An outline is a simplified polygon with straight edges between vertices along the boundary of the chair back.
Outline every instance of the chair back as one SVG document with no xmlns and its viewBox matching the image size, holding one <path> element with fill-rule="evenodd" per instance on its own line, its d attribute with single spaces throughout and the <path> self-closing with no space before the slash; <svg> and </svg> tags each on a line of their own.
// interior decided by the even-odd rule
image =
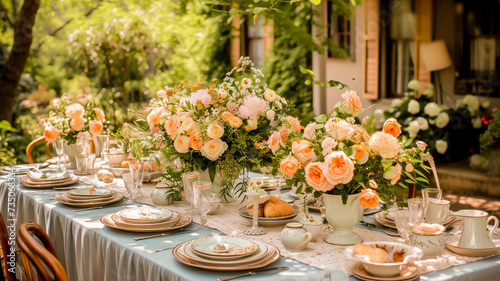
<svg viewBox="0 0 500 281">
<path fill-rule="evenodd" d="M 34 163 L 33 158 L 31 152 L 32 148 L 37 144 L 46 139 L 43 136 L 36 139 L 29 143 L 26 149 L 26 152 L 29 163 L 32 164 Z M 50 143 L 47 142 L 45 148 L 46 146 L 46 151 L 49 157 L 51 158 L 53 157 L 50 151 Z"/>
<path fill-rule="evenodd" d="M 0 280 L 15 281 L 16 277 L 15 273 L 7 270 L 12 266 L 8 264 L 9 262 L 9 257 L 6 256 L 10 253 L 10 245 L 8 244 L 9 234 L 3 219 L 2 215 L 0 213 L 0 249 L 1 247 L 0 255 L 1 261 L 0 270 L 2 274 L 0 274 Z"/>
<path fill-rule="evenodd" d="M 21 255 L 25 271 L 28 281 L 37 280 L 31 266 L 35 267 L 38 274 L 38 280 L 47 281 L 51 281 L 52 279 L 47 269 L 49 269 L 52 274 L 55 281 L 69 281 L 66 272 L 61 264 L 58 260 L 55 253 L 55 249 L 47 234 L 39 225 L 31 221 L 20 225 L 17 240 L 18 245 L 21 251 Z M 32 235 L 36 236 L 41 241 L 43 245 L 43 247 L 38 241 L 34 239 Z"/>
</svg>

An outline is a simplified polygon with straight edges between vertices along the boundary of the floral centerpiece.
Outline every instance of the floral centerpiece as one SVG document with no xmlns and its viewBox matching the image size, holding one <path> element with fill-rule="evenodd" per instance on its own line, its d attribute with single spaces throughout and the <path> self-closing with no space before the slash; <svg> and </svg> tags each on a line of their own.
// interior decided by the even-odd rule
<svg viewBox="0 0 500 281">
<path fill-rule="evenodd" d="M 191 85 L 180 85 L 175 89 L 168 86 L 157 92 L 157 97 L 150 102 L 146 118 L 148 129 L 144 134 L 140 142 L 143 147 L 158 149 L 167 161 L 181 160 L 183 171 L 208 171 L 211 181 L 215 180 L 216 175 L 220 177 L 220 196 L 226 199 L 233 196 L 233 192 L 241 194 L 247 187 L 235 182 L 244 170 L 257 166 L 265 166 L 271 163 L 270 154 L 262 153 L 262 149 L 271 129 L 275 127 L 292 112 L 285 99 L 280 97 L 263 82 L 263 75 L 248 58 L 243 57 L 238 61 L 239 65 L 229 72 L 222 82 L 218 83 L 216 79 Z M 288 117 L 294 120 L 297 124 L 299 119 Z"/>
<path fill-rule="evenodd" d="M 394 202 L 393 186 L 398 185 L 408 188 L 407 183 L 427 182 L 425 175 L 413 167 L 421 167 L 426 170 L 431 169 L 422 162 L 432 156 L 426 151 L 426 143 L 417 142 L 418 148 L 404 148 L 397 138 L 401 133 L 401 125 L 393 118 L 387 120 L 382 131 L 376 131 L 373 126 L 377 116 L 365 117 L 362 122 L 356 122 L 356 117 L 361 113 L 362 107 L 358 95 L 353 91 L 348 91 L 341 95 L 346 100 L 336 104 L 334 108 L 327 114 L 316 117 L 314 122 L 307 125 L 303 131 L 297 122 L 286 120 L 276 127 L 267 142 L 267 147 L 261 149 L 270 149 L 276 164 L 273 172 L 284 174 L 288 183 L 297 187 L 296 193 L 314 194 L 315 197 L 323 197 L 328 221 L 334 228 L 334 232 L 328 234 L 325 240 L 335 244 L 352 244 L 361 241 L 352 231 L 352 227 L 361 219 L 362 207 L 369 208 L 378 206 L 379 198 L 386 202 Z M 409 178 L 405 182 L 399 181 L 403 173 Z M 336 223 L 339 219 L 343 223 Z"/>
</svg>

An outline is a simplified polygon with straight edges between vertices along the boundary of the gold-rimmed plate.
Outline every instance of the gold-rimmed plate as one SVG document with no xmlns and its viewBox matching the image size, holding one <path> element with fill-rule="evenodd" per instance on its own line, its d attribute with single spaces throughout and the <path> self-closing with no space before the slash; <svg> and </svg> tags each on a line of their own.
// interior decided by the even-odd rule
<svg viewBox="0 0 500 281">
<path fill-rule="evenodd" d="M 407 281 L 416 280 L 420 275 L 417 266 L 411 263 L 406 265 L 400 270 L 400 274 L 394 277 L 382 277 L 374 276 L 368 273 L 363 266 L 363 265 L 360 261 L 354 265 L 353 270 L 353 275 L 359 279 L 367 281 Z"/>
<path fill-rule="evenodd" d="M 50 188 L 64 186 L 70 185 L 75 183 L 78 182 L 79 178 L 75 176 L 74 176 L 65 181 L 61 182 L 55 182 L 57 183 L 52 182 L 42 183 L 35 183 L 31 181 L 27 180 L 26 181 L 27 177 L 21 177 L 20 182 L 23 186 L 31 188 Z"/>
<path fill-rule="evenodd" d="M 259 250 L 259 245 L 251 241 L 244 239 L 236 237 L 220 235 L 211 235 L 211 236 L 195 239 L 191 245 L 191 249 L 198 255 L 206 258 L 218 260 L 233 260 L 242 258 L 251 255 L 255 253 Z M 227 251 L 229 252 L 215 252 L 214 247 L 219 244 L 224 245 L 227 249 L 231 249 L 233 247 L 237 247 L 239 251 L 237 252 Z"/>
<path fill-rule="evenodd" d="M 117 226 L 122 227 L 134 229 L 142 229 L 146 226 L 149 228 L 168 228 L 174 226 L 176 223 L 180 218 L 180 214 L 176 212 L 172 212 L 172 214 L 168 220 L 166 221 L 160 222 L 150 223 L 146 225 L 142 223 L 134 223 L 125 221 L 119 214 L 119 212 L 112 214 L 112 218 L 114 222 Z"/>
<path fill-rule="evenodd" d="M 188 225 L 192 222 L 192 218 L 188 214 L 180 213 L 181 217 L 176 224 L 170 227 L 148 227 L 146 225 L 140 229 L 131 228 L 127 227 L 122 227 L 118 226 L 112 218 L 113 213 L 105 215 L 101 218 L 101 222 L 105 225 L 109 227 L 121 230 L 133 232 L 159 232 L 172 230 L 177 229 L 184 227 Z"/>
<path fill-rule="evenodd" d="M 94 207 L 103 206 L 115 203 L 119 201 L 123 198 L 123 195 L 116 193 L 114 196 L 105 201 L 100 201 L 80 202 L 71 202 L 65 199 L 62 194 L 55 194 L 54 197 L 55 200 L 63 204 L 74 207 Z"/>
</svg>

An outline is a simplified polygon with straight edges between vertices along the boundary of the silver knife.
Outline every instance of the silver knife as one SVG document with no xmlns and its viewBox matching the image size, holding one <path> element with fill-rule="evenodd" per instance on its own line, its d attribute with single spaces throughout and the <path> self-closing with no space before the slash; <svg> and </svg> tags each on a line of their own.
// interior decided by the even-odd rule
<svg viewBox="0 0 500 281">
<path fill-rule="evenodd" d="M 218 278 L 217 281 L 225 281 L 229 280 L 246 276 L 253 276 L 260 272 L 262 272 L 274 270 L 286 270 L 290 268 L 287 266 L 283 266 L 285 267 L 280 267 L 266 268 L 253 270 L 247 273 L 242 274 L 234 276 L 222 278 Z"/>
</svg>

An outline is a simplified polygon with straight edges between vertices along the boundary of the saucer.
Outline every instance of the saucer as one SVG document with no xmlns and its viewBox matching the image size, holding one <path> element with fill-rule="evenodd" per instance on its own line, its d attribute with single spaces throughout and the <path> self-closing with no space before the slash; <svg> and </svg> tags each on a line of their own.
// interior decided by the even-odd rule
<svg viewBox="0 0 500 281">
<path fill-rule="evenodd" d="M 446 248 L 451 251 L 457 254 L 465 256 L 478 257 L 483 257 L 493 255 L 499 252 L 500 250 L 500 241 L 496 240 L 492 242 L 497 246 L 495 248 L 479 249 L 460 248 L 456 243 L 455 245 L 449 244 L 445 244 Z"/>
<path fill-rule="evenodd" d="M 361 262 L 359 262 L 354 265 L 353 270 L 353 275 L 359 279 L 367 281 L 407 281 L 416 280 L 420 275 L 417 267 L 413 264 L 408 264 L 403 270 L 403 275 L 399 275 L 394 277 L 380 277 L 374 276 L 366 272 Z"/>
</svg>

